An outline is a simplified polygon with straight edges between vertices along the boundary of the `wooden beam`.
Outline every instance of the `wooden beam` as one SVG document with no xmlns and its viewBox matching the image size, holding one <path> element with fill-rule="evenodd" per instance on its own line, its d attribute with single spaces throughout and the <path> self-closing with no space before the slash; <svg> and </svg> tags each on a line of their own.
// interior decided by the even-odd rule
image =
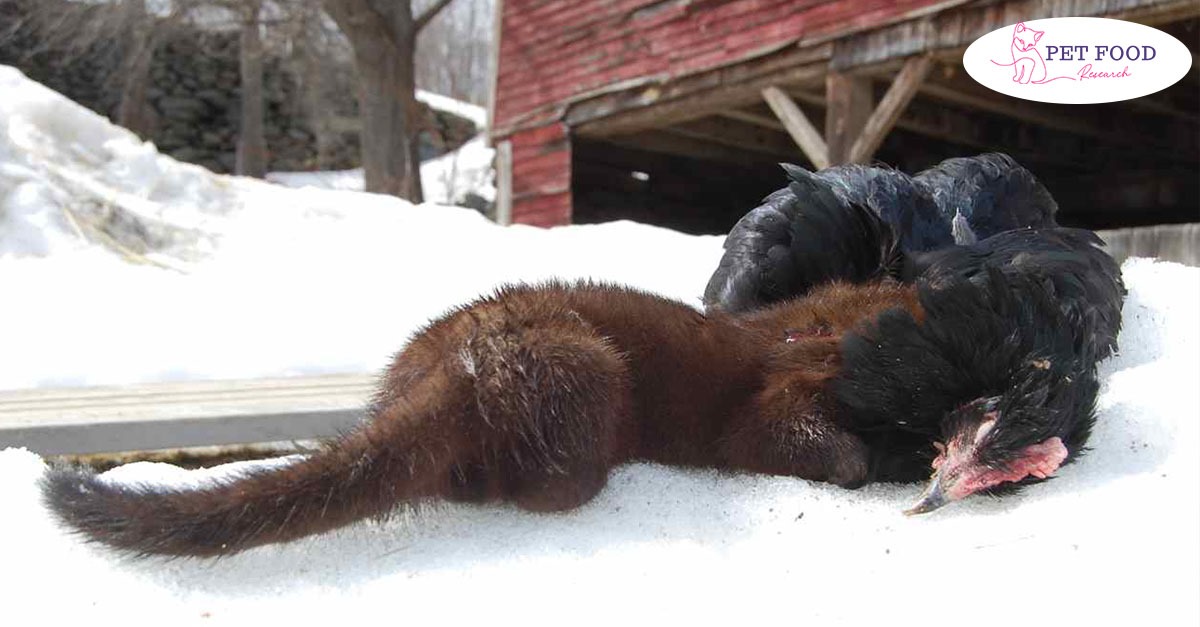
<svg viewBox="0 0 1200 627">
<path fill-rule="evenodd" d="M 777 86 L 770 86 L 762 90 L 763 97 L 797 144 L 817 169 L 823 169 L 831 165 L 828 148 L 822 136 L 795 102 Z"/>
<path fill-rule="evenodd" d="M 491 71 L 488 78 L 487 113 L 485 138 L 488 146 L 492 148 L 495 144 L 494 137 L 498 82 L 499 82 L 499 70 L 500 46 L 503 35 L 502 29 L 504 6 L 504 0 L 496 0 L 493 9 L 492 42 L 488 52 Z"/>
<path fill-rule="evenodd" d="M 883 27 L 846 35 L 838 39 L 829 65 L 833 71 L 845 71 L 926 52 L 958 48 L 956 60 L 961 59 L 961 51 L 984 34 L 1020 20 L 1026 21 L 1062 16 L 1115 18 L 1155 26 L 1200 16 L 1200 4 L 1194 0 L 1134 1 L 1075 0 L 1007 0 L 1003 2 L 973 2 L 963 6 L 935 12 L 920 19 L 908 19 Z"/>
<path fill-rule="evenodd" d="M 605 167 L 616 168 L 625 172 L 640 171 L 650 173 L 652 177 L 657 173 L 665 171 L 679 172 L 686 176 L 699 170 L 693 170 L 691 162 L 681 162 L 674 153 L 666 151 L 645 150 L 636 140 L 644 134 L 594 140 L 580 139 L 578 143 L 579 164 L 599 164 Z M 659 131 L 653 131 L 645 134 L 666 138 L 672 141 L 694 141 Z M 755 161 L 756 166 L 771 163 L 771 160 Z M 701 168 L 713 165 L 710 163 L 701 163 Z M 725 149 L 724 153 L 728 154 L 732 152 Z M 685 153 L 683 156 L 696 157 Z M 722 166 L 729 161 L 721 161 Z"/>
<path fill-rule="evenodd" d="M 1200 123 L 1200 117 L 1195 106 L 1184 107 L 1175 102 L 1167 92 L 1163 91 L 1158 93 L 1128 100 L 1122 102 L 1133 108 L 1145 112 L 1172 117 L 1195 125 Z M 1197 67 L 1194 62 L 1193 67 Z"/>
<path fill-rule="evenodd" d="M 663 154 L 707 161 L 730 163 L 749 168 L 763 167 L 776 163 L 779 159 L 757 153 L 733 150 L 726 146 L 699 137 L 684 135 L 670 129 L 663 130 L 651 130 L 604 139 L 617 145 Z"/>
<path fill-rule="evenodd" d="M 1194 18 L 1200 17 L 1200 5 L 1193 0 L 1175 0 L 1171 2 L 1149 3 L 1123 10 L 1106 14 L 1102 17 L 1131 21 L 1150 26 L 1158 26 Z"/>
<path fill-rule="evenodd" d="M 896 123 L 896 128 L 982 151 L 1001 151 L 1009 154 L 1023 164 L 1049 164 L 1069 171 L 1094 172 L 1125 167 L 1151 168 L 1168 166 L 1174 161 L 1184 160 L 1182 155 L 1171 157 L 1160 151 L 1135 148 L 1104 150 L 1096 149 L 1103 145 L 1090 138 L 1056 129 L 1024 123 L 1016 120 L 1003 120 L 992 115 L 945 106 L 930 100 L 914 99 Z"/>
<path fill-rule="evenodd" d="M 872 83 L 870 79 L 838 72 L 829 72 L 826 77 L 826 101 L 825 138 L 829 162 L 834 165 L 849 162 L 851 146 L 860 133 L 871 113 L 873 105 Z"/>
<path fill-rule="evenodd" d="M 1136 111 L 1138 102 L 1144 105 L 1145 97 L 1124 103 L 1108 103 L 1087 107 L 1074 107 L 1066 112 L 1063 106 L 1022 100 L 1001 95 L 984 88 L 964 74 L 951 67 L 932 74 L 938 78 L 924 81 L 920 87 L 920 92 L 939 101 L 959 105 L 1041 126 L 1084 136 L 1140 150 L 1157 150 L 1176 159 L 1194 159 L 1196 155 L 1196 119 L 1187 119 L 1187 115 L 1169 115 Z M 1161 99 L 1168 97 L 1167 91 L 1155 95 Z M 1119 118 L 1127 123 L 1117 125 L 1112 122 Z"/>
<path fill-rule="evenodd" d="M 811 90 L 800 87 L 790 86 L 785 90 L 796 102 L 827 108 L 827 101 L 824 93 L 816 90 Z"/>
<path fill-rule="evenodd" d="M 717 114 L 717 115 L 731 119 L 749 123 L 766 128 L 778 131 L 786 131 L 785 126 L 777 118 L 758 114 L 740 109 L 733 109 L 728 111 L 723 111 Z"/>
<path fill-rule="evenodd" d="M 1008 0 L 1000 9 L 993 3 L 946 1 L 904 14 L 899 21 L 860 33 L 845 32 L 758 51 L 729 65 L 684 76 L 661 73 L 615 83 L 539 107 L 491 129 L 492 136 L 499 139 L 520 130 L 540 126 L 551 120 L 562 120 L 585 136 L 602 137 L 634 132 L 716 114 L 752 103 L 762 88 L 774 84 L 820 80 L 826 65 L 833 73 L 847 76 L 894 65 L 896 59 L 930 51 L 941 60 L 957 62 L 966 46 L 984 34 L 1021 18 L 1028 20 L 1061 15 L 1112 17 L 1153 25 L 1179 21 L 1200 15 L 1200 4 L 1192 0 L 1165 0 L 1153 3 L 1064 0 Z M 839 151 L 827 117 L 825 138 L 834 162 Z M 820 64 L 821 70 L 815 77 L 809 73 L 796 74 L 797 67 Z M 1137 5 L 1127 9 L 1113 9 L 1113 5 Z"/>
<path fill-rule="evenodd" d="M 783 81 L 810 82 L 819 79 L 824 69 L 818 65 L 799 67 L 741 84 L 723 86 L 686 97 L 641 108 L 633 108 L 602 119 L 596 119 L 573 126 L 582 135 L 598 137 L 632 133 L 651 128 L 656 128 L 709 116 L 731 108 L 753 103 L 761 98 L 759 90 L 768 85 Z M 568 114 L 568 124 L 571 118 Z"/>
<path fill-rule="evenodd" d="M 506 226 L 512 224 L 513 195 L 512 184 L 513 162 L 512 140 L 503 140 L 497 143 L 495 159 L 497 193 L 496 197 L 495 220 L 498 225 Z"/>
<path fill-rule="evenodd" d="M 581 136 L 604 137 L 632 133 L 652 128 L 658 128 L 717 114 L 761 100 L 760 89 L 775 84 L 805 84 L 819 82 L 823 74 L 831 46 L 823 45 L 815 48 L 802 50 L 677 80 L 669 84 L 642 88 L 634 92 L 613 93 L 570 104 L 563 120 Z"/>
<path fill-rule="evenodd" d="M 1086 107 L 1073 108 L 1080 120 L 1060 119 L 1067 127 L 1049 123 L 1049 118 L 1033 120 L 1014 119 L 1006 107 L 1041 104 L 993 97 L 987 107 L 947 107 L 941 99 L 914 98 L 895 124 L 897 128 L 982 151 L 1006 151 L 1023 162 L 1051 164 L 1072 169 L 1100 167 L 1118 154 L 1095 150 L 1096 139 L 1105 139 L 1103 133 L 1076 133 L 1082 120 L 1096 118 L 1097 123 L 1091 127 L 1096 131 L 1113 126 L 1102 124 L 1104 112 Z M 1144 138 L 1140 145 L 1126 145 L 1120 153 L 1136 159 L 1157 159 L 1161 161 L 1194 163 L 1200 150 L 1200 137 L 1194 132 L 1168 131 L 1149 133 L 1144 129 L 1137 134 Z M 787 91 L 798 103 L 824 108 L 827 104 L 821 94 L 788 85 Z M 751 115 L 766 115 L 768 108 L 763 104 L 743 112 Z M 1055 144 L 1058 148 L 1052 151 L 1036 150 L 1038 142 Z M 1167 129 L 1177 127 L 1159 124 L 1149 127 Z M 1169 142 L 1173 149 L 1167 150 L 1157 144 Z M 993 116 L 1003 115 L 1007 120 Z M 1124 137 L 1128 130 L 1117 137 Z M 1111 105 L 1096 105 L 1100 108 Z"/>
<path fill-rule="evenodd" d="M 916 93 L 932 65 L 932 60 L 927 54 L 909 59 L 896 77 L 878 105 L 872 113 L 850 149 L 849 161 L 855 163 L 865 163 L 871 158 L 887 134 L 892 128 Z"/>
<path fill-rule="evenodd" d="M 705 140 L 739 150 L 767 154 L 776 159 L 795 159 L 797 155 L 796 147 L 785 133 L 775 130 L 721 116 L 713 116 L 679 124 L 663 129 L 669 132 Z"/>
</svg>

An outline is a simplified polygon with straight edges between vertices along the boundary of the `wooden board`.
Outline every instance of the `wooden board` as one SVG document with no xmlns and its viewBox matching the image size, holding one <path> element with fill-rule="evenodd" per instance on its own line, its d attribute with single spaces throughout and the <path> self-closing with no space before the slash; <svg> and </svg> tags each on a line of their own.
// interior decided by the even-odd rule
<svg viewBox="0 0 1200 627">
<path fill-rule="evenodd" d="M 849 151 L 849 161 L 853 163 L 866 163 L 874 154 L 886 135 L 892 128 L 916 93 L 932 65 L 932 59 L 928 56 L 912 57 L 907 61 L 865 123 L 862 129 Z"/>
<path fill-rule="evenodd" d="M 822 136 L 795 102 L 782 90 L 774 85 L 762 90 L 763 97 L 796 143 L 817 169 L 823 169 L 831 165 L 827 146 Z"/>
<path fill-rule="evenodd" d="M 235 381 L 204 381 L 87 388 L 36 389 L 0 392 L 0 447 L 24 447 L 42 455 L 79 454 L 300 440 L 331 436 L 353 426 L 362 416 L 374 390 L 375 376 L 360 375 L 331 375 L 327 376 Z"/>
<path fill-rule="evenodd" d="M 873 87 L 869 78 L 842 73 L 832 72 L 826 76 L 826 99 L 825 140 L 828 147 L 828 159 L 833 164 L 842 164 L 849 162 L 851 146 L 861 133 L 874 107 Z"/>
</svg>

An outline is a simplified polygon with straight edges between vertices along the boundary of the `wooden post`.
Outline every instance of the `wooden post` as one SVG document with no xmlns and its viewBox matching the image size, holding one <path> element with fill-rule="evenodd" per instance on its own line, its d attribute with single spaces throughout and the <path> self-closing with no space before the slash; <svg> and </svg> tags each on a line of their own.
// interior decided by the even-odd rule
<svg viewBox="0 0 1200 627">
<path fill-rule="evenodd" d="M 871 158 L 895 123 L 914 96 L 932 65 L 932 58 L 927 55 L 908 59 L 867 121 L 851 147 L 849 153 L 849 163 L 865 163 Z"/>
<path fill-rule="evenodd" d="M 486 129 L 485 137 L 489 147 L 494 145 L 492 133 L 495 128 L 496 103 L 498 84 L 500 52 L 501 42 L 504 5 L 504 0 L 496 0 L 494 5 L 493 22 L 493 40 L 489 51 L 491 67 L 491 73 L 489 77 Z"/>
<path fill-rule="evenodd" d="M 513 198 L 512 189 L 513 157 L 512 140 L 504 140 L 497 143 L 495 157 L 497 195 L 495 209 L 495 220 L 497 224 L 504 226 L 510 225 L 512 221 Z"/>
<path fill-rule="evenodd" d="M 828 157 L 831 164 L 841 164 L 849 161 L 851 147 L 865 125 L 873 107 L 873 96 L 870 78 L 852 76 L 836 72 L 830 72 L 826 77 L 826 98 L 827 108 L 825 124 L 825 139 L 828 149 Z"/>
<path fill-rule="evenodd" d="M 375 385 L 374 375 L 327 375 L 323 376 L 235 381 L 193 381 L 104 387 L 0 391 L 0 447 L 26 447 L 42 455 L 85 454 L 288 441 L 333 436 L 360 422 Z"/>
<path fill-rule="evenodd" d="M 776 86 L 769 86 L 762 91 L 763 97 L 797 144 L 817 169 L 823 169 L 830 165 L 828 148 L 823 138 L 796 103 L 784 92 Z"/>
</svg>

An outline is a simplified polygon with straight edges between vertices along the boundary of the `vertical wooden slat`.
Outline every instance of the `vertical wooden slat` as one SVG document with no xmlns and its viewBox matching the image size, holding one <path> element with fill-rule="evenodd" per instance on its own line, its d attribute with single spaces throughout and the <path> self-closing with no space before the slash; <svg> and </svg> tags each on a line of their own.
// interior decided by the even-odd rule
<svg viewBox="0 0 1200 627">
<path fill-rule="evenodd" d="M 862 130 L 871 114 L 873 106 L 872 86 L 869 78 L 852 76 L 838 72 L 830 72 L 826 77 L 826 96 L 827 108 L 825 126 L 825 140 L 827 145 L 829 162 L 834 165 L 849 162 L 851 146 Z"/>
<path fill-rule="evenodd" d="M 500 65 L 500 47 L 503 34 L 502 29 L 504 5 L 504 0 L 495 0 L 493 18 L 493 39 L 489 52 L 491 68 L 487 107 L 487 124 L 486 135 L 489 145 L 494 145 L 492 132 L 495 127 L 497 95 Z"/>
<path fill-rule="evenodd" d="M 495 155 L 496 163 L 496 183 L 497 187 L 496 206 L 496 213 L 495 217 L 497 224 L 506 226 L 512 223 L 512 207 L 513 203 L 512 180 L 513 163 L 512 158 L 512 143 L 509 139 L 498 142 Z"/>
</svg>

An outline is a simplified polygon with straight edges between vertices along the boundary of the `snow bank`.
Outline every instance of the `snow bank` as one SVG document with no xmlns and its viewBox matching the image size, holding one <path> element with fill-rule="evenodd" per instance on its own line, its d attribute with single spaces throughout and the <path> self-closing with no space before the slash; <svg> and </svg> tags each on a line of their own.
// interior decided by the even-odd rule
<svg viewBox="0 0 1200 627">
<path fill-rule="evenodd" d="M 151 145 L 5 66 L 0 71 L 0 212 L 0 280 L 7 302 L 21 305 L 0 308 L 0 389 L 375 371 L 418 327 L 447 309 L 506 282 L 588 277 L 629 283 L 699 304 L 697 297 L 720 256 L 720 237 L 697 238 L 630 222 L 551 229 L 499 227 L 468 209 L 409 204 L 393 197 L 316 189 L 294 190 L 256 180 L 218 175 L 162 157 Z M 97 218 L 96 225 L 133 237 L 157 225 L 164 238 L 145 237 L 142 258 L 180 271 L 127 263 L 101 232 L 76 232 L 67 208 L 90 204 L 117 208 L 129 219 L 114 226 Z M 456 158 L 478 166 L 491 158 L 477 140 L 456 154 L 425 164 L 441 168 Z"/>
<path fill-rule="evenodd" d="M 1200 584 L 1200 449 L 1197 428 L 1200 342 L 1195 322 L 1200 314 L 1200 269 L 1136 260 L 1124 265 L 1131 292 L 1126 305 L 1121 355 L 1103 364 L 1104 380 L 1093 450 L 1054 480 L 1003 500 L 971 499 L 925 517 L 905 518 L 898 511 L 917 497 L 918 486 L 873 485 L 855 492 L 789 478 L 724 475 L 641 464 L 620 468 L 597 499 L 573 513 L 540 516 L 501 506 L 446 505 L 381 523 L 367 523 L 286 545 L 265 547 L 222 560 L 131 560 L 79 542 L 54 525 L 38 502 L 35 484 L 45 465 L 37 456 L 18 449 L 0 452 L 0 499 L 5 505 L 0 621 L 15 625 L 45 619 L 129 624 L 260 624 L 266 621 L 391 621 L 449 624 L 496 620 L 536 625 L 653 623 L 746 624 L 759 621 L 830 624 L 905 624 L 952 621 L 967 615 L 973 625 L 1121 623 L 1192 626 L 1200 619 L 1195 592 Z M 166 465 L 140 463 L 112 470 L 109 479 L 181 484 L 237 467 L 190 472 Z"/>
<path fill-rule="evenodd" d="M 0 389 L 376 371 L 417 327 L 445 310 L 505 283 L 551 277 L 617 280 L 695 303 L 721 253 L 719 237 L 689 237 L 669 230 L 626 222 L 548 230 L 493 225 L 473 210 L 432 205 L 414 206 L 393 197 L 308 188 L 290 189 L 246 178 L 215 175 L 200 167 L 177 163 L 129 133 L 6 67 L 0 71 L 0 230 L 0 279 L 6 301 L 22 305 L 0 309 Z M 144 237 L 140 258 L 153 264 L 132 265 L 109 244 L 105 232 L 76 233 L 66 208 L 90 203 L 115 208 L 129 219 L 116 225 L 97 219 L 98 226 L 131 238 L 156 225 L 164 238 Z M 425 165 L 450 168 L 448 160 L 461 159 L 477 166 L 491 159 L 477 140 L 461 151 Z"/>
<path fill-rule="evenodd" d="M 415 94 L 417 100 L 436 110 L 448 112 L 471 121 L 479 130 L 483 130 L 487 124 L 487 112 L 486 108 L 432 92 L 418 89 Z"/>
<path fill-rule="evenodd" d="M 132 133 L 28 79 L 14 68 L 0 65 L 0 195 L 0 256 L 45 256 L 55 252 L 80 252 L 90 240 L 115 240 L 131 253 L 165 253 L 186 258 L 202 255 L 211 249 L 212 227 L 237 206 L 237 179 L 216 176 L 201 167 L 180 163 L 157 153 L 153 145 L 141 141 Z"/>
<path fill-rule="evenodd" d="M 359 168 L 344 170 L 320 171 L 290 171 L 269 172 L 265 177 L 267 181 L 291 188 L 303 188 L 308 187 L 340 191 L 363 191 L 365 187 L 363 170 Z"/>
<path fill-rule="evenodd" d="M 1200 580 L 1200 397 L 1200 269 L 1134 259 L 1123 266 L 1130 289 L 1120 354 L 1106 363 L 1092 452 L 1047 483 L 1005 500 L 970 499 L 923 518 L 904 518 L 898 511 L 917 497 L 919 486 L 874 485 L 855 492 L 789 478 L 727 475 L 640 464 L 620 468 L 596 500 L 571 514 L 535 515 L 511 507 L 450 505 L 215 561 L 124 558 L 76 541 L 48 518 L 35 489 L 45 463 L 23 449 L 0 451 L 0 556 L 0 625 L 69 621 L 130 625 L 400 622 L 418 624 L 463 624 L 469 621 L 533 624 L 726 623 L 904 624 L 968 620 L 973 624 L 1197 624 Z M 720 240 L 627 223 L 545 230 L 495 227 L 472 211 L 407 203 L 368 194 L 310 189 L 298 190 L 212 174 L 170 161 L 122 131 L 0 67 L 0 278 L 6 305 L 0 311 L 0 388 L 375 370 L 424 321 L 505 281 L 590 277 L 627 283 L 695 303 L 720 253 Z M 127 263 L 94 240 L 75 236 L 63 219 L 60 204 L 106 195 L 185 234 L 150 252 L 177 261 L 184 272 Z M 161 464 L 133 464 L 108 472 L 110 480 L 184 484 L 238 469 L 239 465 L 192 472 Z"/>
<path fill-rule="evenodd" d="M 270 179 L 301 190 L 287 193 L 256 179 L 214 174 L 199 166 L 181 163 L 158 153 L 154 145 L 24 76 L 15 68 L 0 65 L 0 208 L 0 257 L 45 257 L 54 253 L 98 251 L 97 243 L 129 260 L 178 268 L 213 254 L 231 223 L 247 215 L 280 210 L 352 213 L 359 205 L 404 209 L 409 205 L 395 199 L 309 195 L 309 186 L 341 190 L 362 190 L 362 170 L 333 173 L 271 173 Z M 460 204 L 469 192 L 494 201 L 491 165 L 493 152 L 479 136 L 453 152 L 421 164 L 422 180 L 429 203 Z M 434 105 L 474 119 L 479 117 L 478 107 L 433 94 L 423 94 Z"/>
</svg>

